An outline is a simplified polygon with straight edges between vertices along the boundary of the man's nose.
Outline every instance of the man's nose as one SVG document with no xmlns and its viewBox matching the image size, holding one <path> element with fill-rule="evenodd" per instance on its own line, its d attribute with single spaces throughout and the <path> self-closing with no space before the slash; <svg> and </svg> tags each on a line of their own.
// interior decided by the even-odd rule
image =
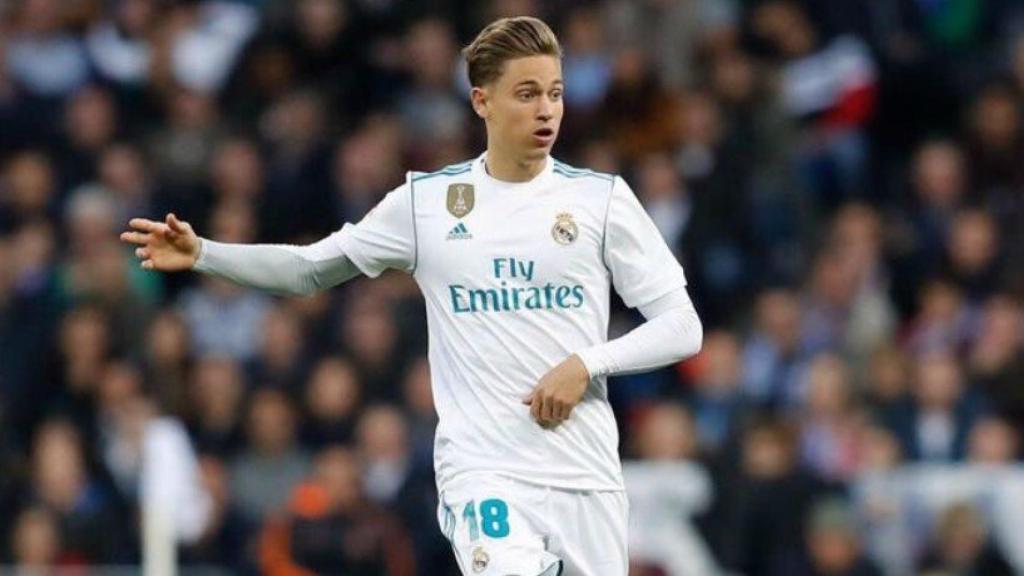
<svg viewBox="0 0 1024 576">
<path fill-rule="evenodd" d="M 553 117 L 553 106 L 547 99 L 542 97 L 538 106 L 536 115 L 538 120 L 547 121 Z"/>
</svg>

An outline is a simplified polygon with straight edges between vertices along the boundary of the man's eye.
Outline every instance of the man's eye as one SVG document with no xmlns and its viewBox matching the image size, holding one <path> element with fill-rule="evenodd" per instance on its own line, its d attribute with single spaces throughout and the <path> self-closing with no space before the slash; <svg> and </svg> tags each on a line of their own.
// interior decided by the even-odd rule
<svg viewBox="0 0 1024 576">
<path fill-rule="evenodd" d="M 534 93 L 530 92 L 519 92 L 518 97 L 522 100 L 526 100 L 531 99 L 534 95 Z"/>
<path fill-rule="evenodd" d="M 550 97 L 553 99 L 557 100 L 561 99 L 563 94 L 561 90 L 555 90 L 550 93 Z"/>
</svg>

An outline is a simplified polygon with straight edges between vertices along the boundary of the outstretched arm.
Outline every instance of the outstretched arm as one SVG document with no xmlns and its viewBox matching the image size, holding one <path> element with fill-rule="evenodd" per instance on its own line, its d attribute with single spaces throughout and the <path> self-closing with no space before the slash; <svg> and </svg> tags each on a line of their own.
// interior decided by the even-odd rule
<svg viewBox="0 0 1024 576">
<path fill-rule="evenodd" d="M 337 243 L 337 232 L 315 243 L 304 246 L 280 244 L 230 244 L 201 239 L 201 252 L 193 269 L 226 278 L 241 284 L 281 294 L 294 295 L 309 295 L 342 283 L 359 275 L 360 271 L 344 254 Z"/>
<path fill-rule="evenodd" d="M 121 233 L 121 240 L 139 245 L 135 255 L 141 259 L 143 268 L 168 272 L 191 269 L 225 278 L 243 285 L 285 295 L 308 295 L 341 283 L 357 276 L 360 272 L 341 250 L 337 232 L 313 244 L 302 246 L 279 244 L 233 244 L 217 242 L 199 237 L 187 222 L 180 221 L 172 214 L 168 214 L 165 223 L 138 218 L 129 221 L 133 231 Z"/>
</svg>

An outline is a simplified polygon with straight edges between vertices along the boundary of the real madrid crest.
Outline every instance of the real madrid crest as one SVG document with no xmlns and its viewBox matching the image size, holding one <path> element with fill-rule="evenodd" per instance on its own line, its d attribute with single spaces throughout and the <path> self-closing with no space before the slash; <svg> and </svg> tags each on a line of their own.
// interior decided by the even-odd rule
<svg viewBox="0 0 1024 576">
<path fill-rule="evenodd" d="M 578 236 L 578 229 L 571 213 L 560 213 L 556 215 L 556 222 L 552 228 L 551 232 L 554 239 L 558 244 L 567 245 L 573 243 Z"/>
<path fill-rule="evenodd" d="M 475 203 L 475 192 L 474 185 L 466 183 L 456 183 L 448 186 L 447 193 L 447 208 L 450 213 L 457 218 L 461 218 L 471 212 Z"/>
<path fill-rule="evenodd" d="M 474 573 L 479 573 L 485 570 L 489 563 L 489 556 L 482 547 L 477 547 L 473 549 L 472 556 L 472 569 Z"/>
</svg>

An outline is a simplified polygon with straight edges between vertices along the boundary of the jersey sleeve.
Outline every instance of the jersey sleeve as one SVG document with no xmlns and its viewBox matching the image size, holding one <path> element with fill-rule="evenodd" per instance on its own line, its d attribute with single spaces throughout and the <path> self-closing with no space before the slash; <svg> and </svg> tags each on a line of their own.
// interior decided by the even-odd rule
<svg viewBox="0 0 1024 576">
<path fill-rule="evenodd" d="M 387 269 L 391 268 L 411 273 L 415 267 L 416 251 L 415 227 L 411 187 L 407 182 L 390 192 L 356 224 L 346 223 L 339 232 L 338 238 L 342 251 L 365 275 L 374 278 Z"/>
<path fill-rule="evenodd" d="M 670 250 L 659 231 L 631 189 L 621 177 L 616 176 L 611 190 L 605 227 L 604 257 L 606 265 L 610 271 L 614 288 L 628 307 L 635 308 L 649 303 L 687 284 L 682 267 Z"/>
</svg>

